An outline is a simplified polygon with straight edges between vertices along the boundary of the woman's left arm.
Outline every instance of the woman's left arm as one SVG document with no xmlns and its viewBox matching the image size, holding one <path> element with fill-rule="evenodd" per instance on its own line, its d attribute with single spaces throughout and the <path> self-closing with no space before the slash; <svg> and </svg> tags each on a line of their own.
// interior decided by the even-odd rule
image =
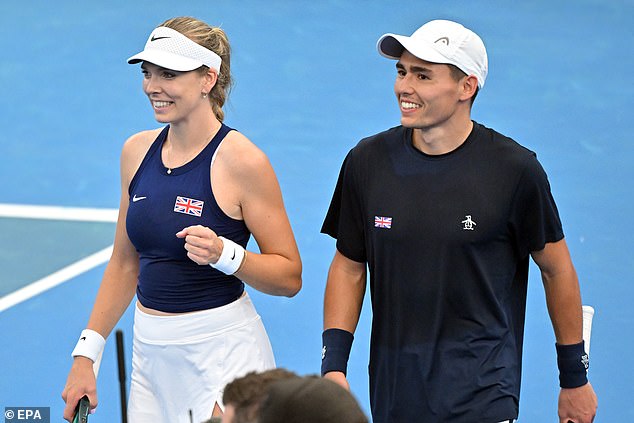
<svg viewBox="0 0 634 423">
<path fill-rule="evenodd" d="M 243 220 L 257 242 L 260 253 L 248 251 L 245 258 L 235 274 L 239 278 L 261 292 L 269 294 L 292 297 L 301 289 L 301 277 L 302 265 L 298 249 L 284 205 L 279 184 L 270 162 L 264 153 L 240 133 L 231 131 L 219 147 L 217 156 L 212 169 L 212 187 L 216 200 L 223 211 L 230 217 Z M 201 265 L 205 265 L 217 263 L 224 247 L 224 243 L 212 229 L 198 225 L 185 228 L 175 236 L 186 239 L 185 247 L 191 260 Z"/>
<path fill-rule="evenodd" d="M 249 251 L 243 265 L 236 274 L 240 279 L 262 292 L 275 295 L 294 296 L 300 289 L 302 284 L 301 277 L 302 266 L 299 252 L 285 208 L 279 183 L 269 160 L 258 148 L 241 161 L 240 177 L 242 189 L 240 204 L 244 221 L 256 240 L 260 250 L 260 254 Z"/>
<path fill-rule="evenodd" d="M 220 147 L 214 168 L 213 183 L 214 193 L 218 193 L 219 201 L 230 198 L 231 202 L 220 204 L 234 217 L 243 219 L 258 245 L 259 253 L 248 251 L 244 262 L 235 275 L 254 288 L 264 293 L 292 297 L 300 291 L 302 283 L 301 276 L 302 266 L 297 244 L 286 212 L 279 183 L 268 157 L 256 146 L 241 133 L 232 131 Z"/>
</svg>

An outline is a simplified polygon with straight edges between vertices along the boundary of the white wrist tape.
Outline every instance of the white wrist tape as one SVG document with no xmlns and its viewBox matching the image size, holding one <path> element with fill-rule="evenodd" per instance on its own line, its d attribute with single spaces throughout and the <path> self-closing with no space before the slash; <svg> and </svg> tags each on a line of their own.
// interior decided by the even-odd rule
<svg viewBox="0 0 634 423">
<path fill-rule="evenodd" d="M 95 331 L 90 329 L 84 329 L 81 333 L 80 337 L 74 349 L 71 354 L 73 357 L 82 356 L 89 358 L 96 364 L 100 361 L 103 350 L 106 342 L 102 335 Z"/>
<path fill-rule="evenodd" d="M 231 240 L 230 240 L 221 236 L 219 237 L 223 242 L 223 249 L 217 263 L 209 263 L 210 266 L 228 275 L 232 275 L 237 272 L 241 265 L 245 256 L 246 252 L 244 248 Z"/>
</svg>

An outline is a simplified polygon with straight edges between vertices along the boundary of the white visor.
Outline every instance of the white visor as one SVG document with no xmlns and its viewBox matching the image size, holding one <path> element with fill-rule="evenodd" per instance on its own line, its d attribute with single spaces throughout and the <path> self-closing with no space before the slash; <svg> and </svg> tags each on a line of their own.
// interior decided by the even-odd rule
<svg viewBox="0 0 634 423">
<path fill-rule="evenodd" d="M 219 73 L 222 60 L 218 54 L 198 44 L 179 32 L 170 28 L 164 27 L 157 27 L 151 33 L 146 43 L 143 51 L 127 59 L 129 64 L 134 64 L 145 61 L 167 69 L 178 71 L 190 71 L 198 68 L 204 65 L 214 69 Z"/>
</svg>

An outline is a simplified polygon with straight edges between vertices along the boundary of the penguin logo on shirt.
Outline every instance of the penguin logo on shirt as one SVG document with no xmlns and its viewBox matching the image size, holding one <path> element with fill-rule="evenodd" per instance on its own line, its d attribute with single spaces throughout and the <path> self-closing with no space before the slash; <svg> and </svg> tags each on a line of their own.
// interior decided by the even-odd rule
<svg viewBox="0 0 634 423">
<path fill-rule="evenodd" d="M 470 230 L 472 231 L 476 228 L 474 228 L 477 224 L 476 222 L 472 220 L 472 216 L 470 215 L 466 215 L 465 218 L 466 219 L 460 222 L 465 226 L 463 226 L 463 230 Z"/>
</svg>

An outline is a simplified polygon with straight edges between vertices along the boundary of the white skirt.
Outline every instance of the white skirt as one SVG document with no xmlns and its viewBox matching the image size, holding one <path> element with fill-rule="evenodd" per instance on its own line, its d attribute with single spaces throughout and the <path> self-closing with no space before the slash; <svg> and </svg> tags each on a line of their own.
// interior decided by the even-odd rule
<svg viewBox="0 0 634 423">
<path fill-rule="evenodd" d="M 215 403 L 223 408 L 222 395 L 226 384 L 251 371 L 261 371 L 275 367 L 273 352 L 263 324 L 246 292 L 241 298 L 227 305 L 205 311 L 166 316 L 149 315 L 136 307 L 134 319 L 134 330 L 131 383 L 128 411 L 128 421 L 136 423 L 190 423 L 190 409 L 195 423 L 210 419 Z"/>
</svg>

